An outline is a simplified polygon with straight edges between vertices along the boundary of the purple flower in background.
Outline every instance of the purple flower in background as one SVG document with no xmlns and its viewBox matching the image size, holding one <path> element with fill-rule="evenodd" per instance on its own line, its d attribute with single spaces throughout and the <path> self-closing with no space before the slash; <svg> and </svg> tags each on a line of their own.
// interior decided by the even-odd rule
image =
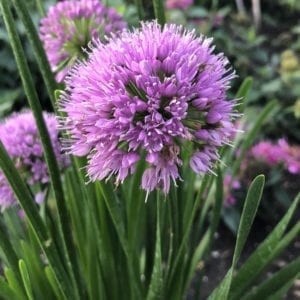
<svg viewBox="0 0 300 300">
<path fill-rule="evenodd" d="M 237 201 L 232 192 L 233 190 L 237 190 L 241 188 L 241 184 L 237 179 L 233 179 L 231 175 L 227 174 L 226 174 L 224 178 L 224 183 L 223 181 L 224 186 L 224 190 L 225 200 L 224 205 L 227 207 L 235 204 L 236 202 Z"/>
<path fill-rule="evenodd" d="M 62 82 L 69 70 L 74 64 L 77 59 L 82 59 L 87 55 L 82 48 L 87 48 L 89 42 L 94 38 L 99 38 L 103 40 L 104 36 L 118 31 L 124 28 L 126 24 L 122 19 L 120 15 L 116 13 L 115 8 L 108 8 L 98 0 L 75 0 L 73 1 L 66 1 L 60 2 L 50 8 L 46 17 L 41 20 L 40 33 L 40 37 L 42 41 L 50 64 L 52 69 L 56 74 L 56 81 Z"/>
<path fill-rule="evenodd" d="M 66 81 L 66 93 L 60 98 L 60 110 L 68 115 L 62 119 L 62 127 L 67 130 L 71 137 L 66 143 L 67 150 L 74 155 L 88 155 L 87 171 L 91 180 L 101 180 L 115 175 L 117 184 L 134 172 L 138 161 L 145 158 L 147 166 L 141 181 L 141 187 L 148 192 L 160 187 L 166 194 L 170 190 L 170 183 L 180 179 L 179 168 L 182 164 L 181 156 L 182 148 L 191 143 L 193 149 L 190 154 L 190 166 L 197 173 L 212 172 L 214 161 L 219 159 L 217 151 L 219 147 L 228 144 L 235 128 L 232 121 L 237 115 L 234 111 L 235 101 L 226 99 L 226 91 L 229 87 L 229 81 L 235 76 L 226 67 L 229 61 L 221 54 L 213 54 L 212 38 L 196 37 L 193 31 L 186 31 L 182 26 L 172 25 L 165 25 L 163 29 L 155 22 L 141 24 L 141 29 L 133 32 L 123 31 L 119 37 L 111 38 L 108 44 L 96 43 L 87 61 L 77 64 L 72 70 Z"/>
<path fill-rule="evenodd" d="M 263 141 L 254 146 L 250 151 L 250 155 L 259 160 L 263 160 L 265 162 L 270 166 L 274 166 L 278 164 L 282 164 L 291 174 L 300 174 L 300 146 L 293 146 L 289 145 L 285 139 L 281 139 L 274 143 L 267 141 Z"/>
<path fill-rule="evenodd" d="M 49 182 L 47 167 L 43 155 L 43 148 L 38 133 L 34 118 L 31 111 L 25 111 L 20 113 L 14 113 L 0 124 L 0 138 L 6 149 L 9 155 L 14 162 L 22 177 L 30 186 L 34 185 L 38 183 L 42 186 Z M 60 166 L 65 166 L 67 163 L 67 158 L 61 154 L 61 149 L 58 138 L 57 122 L 55 116 L 47 113 L 43 114 L 53 147 Z M 0 172 L 0 206 L 3 208 L 16 204 L 16 200 L 12 191 L 2 172 Z M 36 200 L 40 202 L 42 201 L 44 191 L 39 191 L 36 196 Z"/>
<path fill-rule="evenodd" d="M 169 9 L 186 9 L 192 5 L 193 4 L 193 0 L 166 0 L 166 8 Z"/>
<path fill-rule="evenodd" d="M 284 154 L 283 161 L 283 162 L 287 169 L 291 174 L 300 174 L 300 146 L 293 145 L 289 145 L 285 139 L 280 139 L 278 142 L 279 147 L 281 148 Z"/>
<path fill-rule="evenodd" d="M 255 145 L 250 151 L 250 155 L 257 159 L 265 161 L 268 165 L 273 166 L 274 166 L 283 160 L 284 154 L 280 146 L 272 143 L 273 142 L 267 141 L 261 141 L 261 142 Z"/>
</svg>

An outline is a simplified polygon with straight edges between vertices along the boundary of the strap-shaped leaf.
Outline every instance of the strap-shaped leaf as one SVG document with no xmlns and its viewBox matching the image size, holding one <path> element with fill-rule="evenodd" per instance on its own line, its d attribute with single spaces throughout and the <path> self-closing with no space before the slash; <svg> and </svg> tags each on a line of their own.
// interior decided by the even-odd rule
<svg viewBox="0 0 300 300">
<path fill-rule="evenodd" d="M 166 21 L 165 16 L 164 1 L 162 0 L 153 0 L 153 4 L 155 17 L 160 25 L 164 25 Z"/>
<path fill-rule="evenodd" d="M 161 246 L 160 220 L 160 210 L 161 204 L 160 202 L 161 200 L 159 196 L 159 192 L 157 192 L 157 209 L 156 236 L 156 242 L 155 247 L 154 262 L 153 269 L 151 277 L 151 280 L 146 300 L 157 300 L 162 299 L 163 283 L 162 259 Z"/>
<path fill-rule="evenodd" d="M 244 300 L 269 299 L 273 299 L 272 295 L 277 293 L 281 288 L 287 284 L 289 284 L 293 281 L 300 276 L 300 256 L 299 258 L 290 263 L 274 274 L 262 283 L 262 284 L 255 288 L 242 299 Z"/>
<path fill-rule="evenodd" d="M 283 238 L 282 238 L 285 231 L 299 203 L 300 199 L 300 193 L 298 195 L 285 215 L 282 219 L 264 241 L 259 245 L 257 249 L 247 260 L 242 266 L 234 277 L 232 284 L 232 289 L 230 292 L 230 299 L 239 299 L 239 297 L 245 293 L 245 291 L 265 269 L 289 244 L 297 234 L 299 231 L 299 224 L 296 224 L 292 230 Z"/>
<path fill-rule="evenodd" d="M 239 112 L 243 112 L 245 105 L 245 99 L 246 99 L 249 92 L 252 86 L 253 82 L 253 78 L 249 76 L 244 79 L 235 97 L 236 99 L 240 99 L 242 100 L 239 106 L 238 105 L 238 110 Z"/>
<path fill-rule="evenodd" d="M 52 72 L 42 44 L 30 15 L 27 8 L 26 1 L 20 0 L 13 0 L 14 6 L 25 28 L 26 33 L 31 46 L 40 71 L 42 75 L 46 88 L 54 110 L 56 109 L 54 94 L 54 92 L 57 87 L 57 85 Z M 42 8 L 42 5 L 40 3 L 39 8 Z"/>
<path fill-rule="evenodd" d="M 229 299 L 228 296 L 231 285 L 233 273 L 246 241 L 250 231 L 261 198 L 264 185 L 265 179 L 263 175 L 258 175 L 253 181 L 248 191 L 243 209 L 239 226 L 238 230 L 237 239 L 234 252 L 233 258 L 232 265 L 221 284 L 213 291 L 209 298 L 210 300 Z"/>
<path fill-rule="evenodd" d="M 3 299 L 15 300 L 19 300 L 18 294 L 14 292 L 8 284 L 7 281 L 6 283 L 2 277 L 0 277 L 0 298 Z"/>
<path fill-rule="evenodd" d="M 28 271 L 25 263 L 24 260 L 20 260 L 19 263 L 19 267 L 21 275 L 23 282 L 25 288 L 26 294 L 29 300 L 33 300 L 33 294 L 32 290 L 31 281 L 29 277 Z"/>
</svg>

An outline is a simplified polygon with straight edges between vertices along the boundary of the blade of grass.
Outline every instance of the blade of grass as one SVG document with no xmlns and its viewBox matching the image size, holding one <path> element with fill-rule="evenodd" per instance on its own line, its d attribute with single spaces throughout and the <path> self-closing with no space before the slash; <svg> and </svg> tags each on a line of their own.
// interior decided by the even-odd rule
<svg viewBox="0 0 300 300">
<path fill-rule="evenodd" d="M 244 79 L 240 87 L 239 88 L 238 92 L 236 94 L 235 99 L 242 99 L 243 101 L 242 100 L 239 106 L 238 105 L 238 110 L 240 113 L 244 111 L 246 101 L 245 101 L 250 90 L 252 86 L 253 82 L 253 78 L 249 76 Z"/>
<path fill-rule="evenodd" d="M 22 240 L 20 244 L 23 254 L 22 256 L 30 277 L 30 282 L 34 283 L 32 287 L 34 295 L 38 299 L 48 300 L 53 300 L 54 295 L 47 279 L 44 272 L 44 264 L 40 256 L 40 249 L 36 250 L 34 245 L 33 248 L 31 242 L 27 243 Z M 32 226 L 28 226 L 29 228 Z M 20 260 L 19 263 L 20 265 Z"/>
<path fill-rule="evenodd" d="M 162 0 L 153 0 L 153 4 L 155 17 L 160 25 L 163 27 L 166 21 L 165 16 L 164 1 Z"/>
<path fill-rule="evenodd" d="M 0 277 L 0 298 L 3 299 L 16 300 L 20 300 L 17 293 L 15 293 L 8 284 L 4 281 L 3 277 Z"/>
<path fill-rule="evenodd" d="M 144 20 L 144 14 L 142 0 L 135 0 L 135 5 L 137 9 L 138 15 L 140 21 Z"/>
<path fill-rule="evenodd" d="M 22 82 L 28 102 L 32 110 L 40 136 L 48 169 L 49 176 L 52 184 L 58 210 L 59 222 L 59 227 L 63 237 L 62 241 L 65 255 L 66 263 L 68 269 L 74 286 L 73 291 L 78 295 L 75 297 L 79 298 L 80 291 L 84 291 L 84 287 L 80 288 L 80 274 L 75 254 L 76 254 L 72 239 L 72 232 L 70 227 L 69 216 L 67 210 L 62 187 L 60 173 L 57 161 L 51 142 L 48 131 L 43 118 L 42 109 L 33 82 L 32 78 L 21 43 L 9 5 L 8 0 L 0 0 L 4 20 L 9 37 L 11 45 L 19 71 Z M 76 279 L 77 284 L 73 283 Z"/>
<path fill-rule="evenodd" d="M 3 146 L 2 142 L 0 140 L 0 167 L 2 170 L 17 198 L 22 208 L 27 216 L 29 221 L 50 264 L 54 271 L 59 283 L 60 283 L 64 292 L 72 294 L 70 290 L 69 283 L 67 283 L 67 278 L 62 263 L 59 259 L 55 248 L 51 239 L 48 235 L 44 224 L 40 216 L 36 205 L 29 192 L 27 187 L 22 180 L 12 161 Z"/>
<path fill-rule="evenodd" d="M 133 290 L 131 292 L 133 297 L 141 297 L 141 292 L 138 286 L 140 281 L 139 270 L 134 270 L 132 258 L 129 246 L 125 237 L 125 228 L 124 219 L 121 213 L 116 194 L 110 184 L 110 182 L 106 183 L 100 182 L 96 182 L 96 186 L 98 187 L 101 192 L 108 210 L 110 214 L 121 245 L 127 260 L 128 274 L 130 278 L 130 282 L 134 283 L 129 287 Z"/>
<path fill-rule="evenodd" d="M 17 278 L 15 272 L 10 269 L 6 268 L 5 270 L 4 268 L 4 274 L 7 280 L 9 286 L 14 292 L 17 296 L 19 300 L 27 300 L 25 295 L 25 291 L 22 285 L 19 283 Z"/>
<path fill-rule="evenodd" d="M 290 263 L 274 274 L 260 285 L 247 294 L 243 299 L 247 300 L 266 299 L 273 299 L 272 295 L 279 291 L 285 284 L 290 283 L 294 280 L 300 276 L 300 257 Z"/>
<path fill-rule="evenodd" d="M 44 3 L 40 0 L 35 0 L 37 9 L 39 12 L 42 18 L 43 17 L 45 16 L 45 10 L 43 4 Z"/>
<path fill-rule="evenodd" d="M 16 253 L 13 248 L 2 224 L 0 224 L 0 246 L 6 258 L 8 265 L 8 266 L 14 272 L 16 276 L 18 281 L 21 283 L 21 278 L 19 272 L 18 262 L 18 258 Z"/>
<path fill-rule="evenodd" d="M 232 284 L 232 289 L 230 292 L 230 299 L 238 299 L 244 292 L 255 280 L 271 262 L 275 258 L 279 255 L 284 248 L 290 243 L 297 233 L 299 229 L 299 225 L 296 224 L 292 230 L 283 238 L 282 237 L 300 201 L 300 194 L 297 195 L 291 206 L 282 219 L 264 241 L 258 246 L 256 251 L 252 254 L 242 266 L 234 277 Z"/>
<path fill-rule="evenodd" d="M 193 254 L 191 257 L 187 274 L 186 275 L 185 286 L 184 290 L 186 289 L 192 280 L 199 263 L 199 261 L 204 259 L 209 251 L 213 241 L 213 238 L 218 226 L 221 214 L 221 211 L 223 203 L 223 178 L 222 173 L 220 168 L 218 168 L 216 182 L 215 204 L 212 210 L 212 216 L 211 221 L 209 227 L 200 242 L 195 250 L 193 248 Z"/>
<path fill-rule="evenodd" d="M 168 286 L 167 290 L 172 290 L 173 280 L 175 275 L 180 267 L 179 263 L 185 253 L 185 249 L 192 227 L 193 221 L 197 212 L 202 195 L 206 188 L 209 181 L 210 175 L 207 174 L 203 177 L 201 185 L 198 191 L 196 198 L 194 202 L 192 211 L 190 215 L 190 218 L 185 228 L 183 229 L 184 235 L 181 242 L 179 249 L 176 254 L 174 261 L 170 263 L 171 266 L 167 275 L 166 274 L 166 278 L 168 278 L 167 286 Z"/>
<path fill-rule="evenodd" d="M 20 260 L 19 263 L 19 267 L 21 275 L 23 282 L 25 288 L 26 294 L 29 300 L 33 300 L 34 299 L 32 290 L 31 281 L 29 277 L 28 271 L 25 263 L 24 260 Z"/>
<path fill-rule="evenodd" d="M 52 288 L 53 291 L 56 296 L 56 299 L 61 299 L 65 300 L 70 299 L 66 297 L 61 287 L 56 278 L 56 276 L 53 271 L 51 267 L 47 266 L 45 268 L 45 274 L 47 278 L 49 283 Z"/>
<path fill-rule="evenodd" d="M 157 191 L 157 195 L 156 199 L 157 205 L 157 212 L 156 216 L 157 220 L 156 229 L 156 243 L 155 247 L 154 264 L 152 273 L 151 280 L 147 295 L 147 300 L 158 300 L 163 298 L 162 291 L 163 293 L 163 278 L 162 263 L 161 242 L 161 237 L 160 220 L 160 216 L 161 200 L 159 196 L 159 191 Z"/>
<path fill-rule="evenodd" d="M 233 256 L 232 265 L 221 284 L 216 288 L 210 296 L 209 300 L 229 299 L 228 296 L 231 286 L 233 273 L 242 251 L 246 241 L 256 214 L 257 209 L 261 198 L 265 180 L 264 175 L 260 175 L 255 178 L 250 186 L 248 191 L 243 209 L 239 226 L 238 230 L 237 239 Z"/>
<path fill-rule="evenodd" d="M 28 39 L 33 50 L 34 55 L 45 84 L 53 109 L 57 108 L 55 102 L 54 92 L 57 88 L 57 84 L 55 80 L 54 76 L 52 72 L 41 41 L 39 38 L 37 31 L 28 11 L 26 1 L 20 0 L 13 0 L 14 7 L 19 17 L 24 25 Z M 36 0 L 39 9 L 43 17 L 45 14 L 43 8 L 42 2 L 40 0 Z"/>
</svg>

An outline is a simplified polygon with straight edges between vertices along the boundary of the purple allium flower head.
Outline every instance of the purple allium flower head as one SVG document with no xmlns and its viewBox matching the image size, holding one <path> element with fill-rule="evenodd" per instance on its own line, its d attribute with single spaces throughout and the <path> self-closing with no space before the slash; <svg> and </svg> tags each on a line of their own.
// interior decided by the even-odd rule
<svg viewBox="0 0 300 300">
<path fill-rule="evenodd" d="M 193 4 L 193 0 L 166 0 L 166 8 L 169 9 L 186 9 L 192 5 Z"/>
<path fill-rule="evenodd" d="M 111 38 L 108 44 L 96 43 L 87 61 L 77 64 L 72 70 L 66 81 L 66 93 L 60 98 L 60 109 L 68 115 L 62 119 L 62 127 L 68 131 L 71 137 L 66 143 L 66 147 L 70 153 L 77 155 L 88 155 L 87 171 L 92 181 L 99 180 L 115 175 L 117 183 L 124 180 L 128 175 L 134 172 L 137 162 L 145 157 L 148 166 L 143 175 L 141 182 L 142 188 L 149 192 L 156 188 L 161 188 L 166 194 L 169 190 L 171 182 L 180 178 L 178 167 L 182 164 L 181 153 L 183 144 L 192 143 L 194 152 L 190 154 L 190 166 L 197 173 L 212 171 L 214 161 L 218 159 L 217 149 L 227 143 L 235 130 L 232 120 L 238 115 L 234 112 L 235 100 L 226 101 L 226 91 L 229 87 L 229 81 L 235 76 L 226 67 L 229 61 L 221 54 L 213 54 L 212 38 L 196 37 L 193 31 L 185 31 L 182 26 L 173 25 L 165 25 L 163 29 L 155 22 L 141 24 L 141 29 L 133 32 L 123 31 L 119 37 Z"/>
<path fill-rule="evenodd" d="M 14 113 L 0 124 L 0 138 L 12 160 L 13 160 L 23 179 L 31 186 L 37 183 L 43 185 L 49 182 L 46 164 L 44 160 L 42 145 L 38 133 L 34 118 L 31 111 L 25 111 L 20 113 Z M 43 114 L 53 147 L 60 166 L 65 166 L 67 163 L 67 158 L 61 154 L 61 147 L 59 143 L 58 136 L 57 122 L 55 116 L 47 113 Z M 12 191 L 2 172 L 0 172 L 0 206 L 3 208 L 16 204 L 16 200 Z M 38 193 L 36 199 L 41 201 L 41 194 Z"/>
<path fill-rule="evenodd" d="M 42 41 L 50 64 L 53 70 L 56 74 L 56 80 L 61 83 L 66 75 L 77 59 L 82 59 L 86 55 L 83 48 L 87 48 L 89 42 L 94 38 L 100 37 L 103 41 L 104 36 L 118 31 L 124 28 L 126 24 L 113 8 L 108 8 L 98 0 L 71 0 L 60 2 L 50 8 L 46 17 L 41 20 L 40 35 Z"/>
</svg>

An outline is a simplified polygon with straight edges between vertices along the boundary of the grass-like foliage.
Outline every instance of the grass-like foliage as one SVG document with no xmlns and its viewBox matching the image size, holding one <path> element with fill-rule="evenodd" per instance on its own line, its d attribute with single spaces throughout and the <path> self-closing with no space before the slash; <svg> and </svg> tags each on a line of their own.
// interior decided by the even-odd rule
<svg viewBox="0 0 300 300">
<path fill-rule="evenodd" d="M 234 145 L 241 145 L 238 155 L 233 147 L 223 144 L 220 152 L 220 162 L 216 162 L 210 173 L 199 176 L 192 172 L 189 163 L 191 149 L 189 143 L 181 154 L 180 180 L 166 193 L 159 189 L 145 191 L 141 187 L 141 180 L 147 164 L 142 158 L 136 165 L 135 172 L 116 187 L 113 183 L 113 178 L 87 183 L 87 157 L 70 156 L 70 166 L 64 172 L 60 171 L 43 117 L 42 109 L 11 10 L 22 21 L 50 99 L 55 111 L 55 103 L 65 91 L 55 91 L 57 87 L 41 43 L 24 0 L 0 0 L 1 11 L 26 95 L 38 127 L 51 184 L 43 205 L 36 205 L 32 191 L 0 141 L 0 166 L 19 204 L 3 211 L 0 221 L 0 299 L 93 299 L 148 299 L 184 299 L 192 284 L 199 286 L 195 299 L 200 298 L 202 278 L 219 224 L 224 200 L 223 180 L 228 164 L 232 167 L 233 176 L 237 172 L 247 151 L 264 123 L 278 109 L 276 101 L 270 102 L 260 113 L 247 131 L 236 136 Z M 279 299 L 286 293 L 300 273 L 299 257 L 265 280 L 258 280 L 272 263 L 290 244 L 300 231 L 300 222 L 291 222 L 300 200 L 299 194 L 282 219 L 250 256 L 240 265 L 240 259 L 260 203 L 265 183 L 264 175 L 258 175 L 252 182 L 247 192 L 239 224 L 232 263 L 225 277 L 211 293 L 209 300 L 262 299 Z M 154 13 L 161 26 L 165 23 L 164 0 L 153 0 Z M 251 87 L 253 78 L 245 78 L 235 98 L 242 102 Z M 140 19 L 146 16 L 142 1 L 135 1 Z M 41 1 L 36 1 L 40 13 L 44 15 L 44 8 Z M 20 207 L 26 215 L 22 218 L 18 215 Z M 241 105 L 237 108 L 241 113 L 245 107 Z"/>
</svg>

